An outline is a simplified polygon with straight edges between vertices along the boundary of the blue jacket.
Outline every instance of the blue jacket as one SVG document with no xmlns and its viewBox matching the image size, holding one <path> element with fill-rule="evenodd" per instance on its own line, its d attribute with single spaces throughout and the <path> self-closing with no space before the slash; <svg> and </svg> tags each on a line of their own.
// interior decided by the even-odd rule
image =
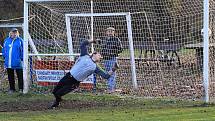
<svg viewBox="0 0 215 121">
<path fill-rule="evenodd" d="M 22 38 L 18 37 L 17 37 L 14 39 L 13 39 L 9 37 L 5 39 L 4 42 L 2 50 L 2 54 L 4 58 L 4 64 L 5 68 L 20 69 L 22 69 L 23 53 L 23 42 Z"/>
<path fill-rule="evenodd" d="M 92 59 L 88 53 L 87 46 L 88 44 L 89 46 L 89 42 L 86 39 L 84 42 L 83 40 L 80 47 L 81 53 L 80 51 L 80 56 L 76 62 L 75 64 L 70 71 L 71 75 L 77 80 L 79 81 L 83 81 L 85 79 L 90 75 L 94 73 L 95 73 L 106 79 L 110 78 L 111 75 L 110 75 L 96 64 Z"/>
</svg>

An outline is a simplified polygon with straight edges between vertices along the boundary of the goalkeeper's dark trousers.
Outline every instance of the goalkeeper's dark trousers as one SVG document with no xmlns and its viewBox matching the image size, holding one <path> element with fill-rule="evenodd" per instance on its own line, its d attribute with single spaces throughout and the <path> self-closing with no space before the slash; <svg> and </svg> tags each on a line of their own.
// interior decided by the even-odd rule
<svg viewBox="0 0 215 121">
<path fill-rule="evenodd" d="M 72 77 L 69 71 L 59 82 L 55 87 L 53 91 L 54 96 L 55 96 L 57 102 L 60 102 L 61 101 L 61 97 L 65 95 L 66 94 L 67 94 L 73 90 L 79 87 L 79 84 L 80 82 L 76 80 L 73 76 Z"/>
</svg>

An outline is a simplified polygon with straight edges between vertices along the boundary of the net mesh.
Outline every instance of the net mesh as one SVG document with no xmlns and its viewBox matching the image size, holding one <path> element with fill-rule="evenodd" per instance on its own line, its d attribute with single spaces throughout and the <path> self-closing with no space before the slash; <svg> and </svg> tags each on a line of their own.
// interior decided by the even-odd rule
<svg viewBox="0 0 215 121">
<path fill-rule="evenodd" d="M 132 32 L 134 48 L 135 61 L 138 90 L 133 90 L 132 76 L 131 69 L 130 50 L 128 38 L 128 30 L 125 16 L 109 16 L 103 17 L 101 16 L 93 17 L 93 35 L 94 39 L 99 39 L 104 40 L 105 36 L 105 29 L 108 27 L 114 27 L 116 30 L 116 36 L 121 40 L 123 48 L 123 52 L 119 54 L 118 61 L 120 67 L 117 72 L 116 81 L 116 88 L 122 93 L 132 95 L 139 95 L 149 97 L 173 97 L 187 99 L 202 99 L 204 95 L 203 84 L 203 39 L 201 33 L 203 26 L 203 1 L 199 0 L 191 0 L 187 1 L 175 0 L 174 2 L 170 0 L 117 0 L 116 1 L 108 0 L 104 1 L 100 0 L 93 0 L 93 13 L 109 13 L 130 12 L 131 16 Z M 38 52 L 44 54 L 54 53 L 63 54 L 69 53 L 66 27 L 65 14 L 74 14 L 91 13 L 91 2 L 87 0 L 83 1 L 37 2 L 29 3 L 29 32 Z M 79 17 L 70 17 L 70 22 L 72 37 L 73 53 L 79 53 L 80 38 L 91 39 L 91 17 Z M 47 61 L 45 64 L 47 70 L 64 70 L 66 73 L 70 68 L 67 66 L 73 66 L 69 56 L 56 56 L 41 56 L 42 61 Z M 213 97 L 214 87 L 213 79 L 214 73 L 213 55 L 214 51 L 213 47 L 214 35 L 213 21 L 214 15 L 214 1 L 210 0 L 210 25 L 212 33 L 210 37 L 210 97 Z M 33 69 L 32 74 L 33 85 L 38 85 L 34 67 L 40 70 L 41 63 L 37 56 L 33 56 L 29 65 L 35 65 L 30 69 Z M 106 90 L 108 81 L 97 77 L 97 87 L 98 91 Z M 94 45 L 95 50 L 100 51 L 102 46 L 98 44 Z M 54 63 L 61 63 L 61 61 L 66 61 L 70 64 L 63 64 L 57 65 Z M 33 52 L 31 47 L 29 47 L 29 53 Z M 43 92 L 43 90 L 37 88 L 38 92 Z M 104 63 L 102 62 L 99 64 L 104 67 Z M 48 87 L 43 85 L 41 87 Z"/>
<path fill-rule="evenodd" d="M 210 99 L 214 101 L 214 91 L 215 93 L 214 82 L 215 82 L 214 77 L 215 76 L 214 73 L 215 71 L 214 62 L 215 64 L 214 60 L 214 56 L 215 52 L 214 47 L 215 38 L 214 33 L 215 35 L 214 31 L 215 32 L 214 24 L 215 14 L 215 2 L 214 0 L 210 0 L 209 9 L 209 31 L 210 29 L 209 34 L 209 70 L 208 68 L 209 72 L 209 97 L 212 98 Z"/>
</svg>

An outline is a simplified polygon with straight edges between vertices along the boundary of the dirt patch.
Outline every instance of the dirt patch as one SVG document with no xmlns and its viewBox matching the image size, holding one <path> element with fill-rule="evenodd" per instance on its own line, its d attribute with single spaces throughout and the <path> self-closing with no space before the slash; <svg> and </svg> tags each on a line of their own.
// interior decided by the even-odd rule
<svg viewBox="0 0 215 121">
<path fill-rule="evenodd" d="M 49 110 L 48 108 L 52 103 L 52 101 L 42 100 L 37 100 L 33 101 L 27 101 L 23 102 L 19 101 L 11 102 L 1 102 L 0 105 L 0 112 L 16 112 L 33 111 L 42 111 Z M 115 106 L 113 105 L 117 103 L 110 103 L 93 101 L 89 101 L 71 100 L 63 100 L 59 107 L 56 109 L 72 109 L 76 110 L 92 108 L 100 107 L 111 106 Z"/>
</svg>

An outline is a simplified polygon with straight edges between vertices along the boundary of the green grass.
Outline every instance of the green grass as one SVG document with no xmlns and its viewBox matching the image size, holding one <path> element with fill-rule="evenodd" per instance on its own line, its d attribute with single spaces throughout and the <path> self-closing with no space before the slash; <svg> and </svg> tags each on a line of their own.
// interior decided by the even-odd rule
<svg viewBox="0 0 215 121">
<path fill-rule="evenodd" d="M 151 109 L 129 108 L 123 109 L 113 108 L 109 108 L 86 110 L 87 111 L 81 110 L 77 111 L 69 110 L 63 110 L 42 112 L 36 111 L 38 112 L 32 112 L 10 113 L 1 113 L 0 116 L 0 120 L 3 121 L 3 120 L 8 121 L 60 121 L 58 120 L 65 121 L 117 121 L 158 121 L 156 120 L 163 121 L 198 121 L 203 120 L 214 121 L 215 119 L 214 113 L 215 113 L 214 107 L 205 108 L 201 107 L 201 108 L 197 107 L 199 108 L 182 108 L 172 109 L 168 108 L 158 109 Z"/>
<path fill-rule="evenodd" d="M 201 107 L 203 108 L 187 108 L 171 109 L 167 108 L 161 109 L 150 109 L 128 108 L 124 109 L 112 108 L 108 108 L 96 110 L 97 109 L 88 110 L 84 111 L 84 110 L 77 111 L 69 110 L 49 111 L 45 112 L 32 112 L 10 113 L 1 113 L 0 116 L 0 120 L 3 121 L 3 120 L 8 121 L 201 121 L 214 121 L 215 119 L 214 113 L 215 113 L 214 107 L 205 108 Z"/>
<path fill-rule="evenodd" d="M 83 108 L 79 108 L 67 109 L 60 108 L 56 110 L 35 111 L 15 112 L 0 112 L 0 121 L 215 121 L 215 106 L 212 104 L 206 104 L 206 106 L 203 102 L 195 101 L 187 101 L 171 99 L 159 99 L 161 98 L 153 99 L 137 98 L 121 96 L 113 95 L 95 95 L 88 93 L 84 94 L 78 93 L 76 94 L 70 94 L 65 96 L 64 99 L 67 101 L 75 100 L 79 102 L 82 101 L 82 102 L 86 101 L 104 103 L 107 105 L 88 108 L 88 107 Z M 50 95 L 46 95 L 32 94 L 22 95 L 16 94 L 10 95 L 4 94 L 0 94 L 0 105 L 2 105 L 6 102 L 26 101 L 28 102 L 37 100 L 38 101 L 42 100 L 51 101 L 53 97 Z"/>
</svg>

